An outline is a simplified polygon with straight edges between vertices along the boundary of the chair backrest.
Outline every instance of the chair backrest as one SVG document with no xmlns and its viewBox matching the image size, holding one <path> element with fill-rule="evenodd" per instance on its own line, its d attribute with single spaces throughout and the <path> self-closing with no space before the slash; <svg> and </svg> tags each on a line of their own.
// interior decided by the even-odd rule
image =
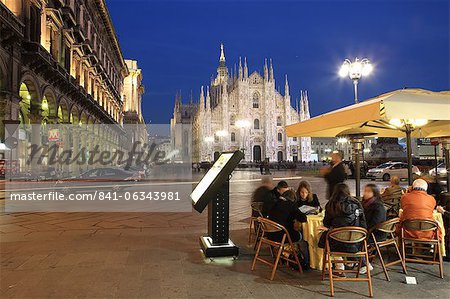
<svg viewBox="0 0 450 299">
<path fill-rule="evenodd" d="M 253 202 L 252 201 L 251 206 L 252 211 L 253 211 L 257 212 L 261 217 L 262 215 L 263 202 Z"/>
<path fill-rule="evenodd" d="M 351 244 L 354 244 L 359 243 L 366 239 L 368 233 L 366 229 L 360 227 L 348 226 L 346 227 L 342 227 L 333 229 L 328 232 L 327 237 L 327 238 L 331 238 L 339 242 Z"/>
<path fill-rule="evenodd" d="M 287 233 L 286 229 L 281 225 L 273 221 L 263 217 L 258 217 L 258 221 L 259 221 L 261 225 L 261 230 L 262 228 L 263 232 L 270 233 L 283 231 L 283 232 Z"/>
<path fill-rule="evenodd" d="M 380 223 L 376 226 L 374 230 L 377 230 L 386 233 L 391 233 L 395 232 L 396 228 L 396 225 L 400 222 L 400 218 L 397 217 L 384 222 Z"/>
<path fill-rule="evenodd" d="M 438 226 L 436 222 L 432 220 L 424 219 L 413 219 L 409 220 L 406 220 L 402 222 L 402 228 L 409 230 L 418 231 L 434 231 L 438 229 Z"/>
</svg>

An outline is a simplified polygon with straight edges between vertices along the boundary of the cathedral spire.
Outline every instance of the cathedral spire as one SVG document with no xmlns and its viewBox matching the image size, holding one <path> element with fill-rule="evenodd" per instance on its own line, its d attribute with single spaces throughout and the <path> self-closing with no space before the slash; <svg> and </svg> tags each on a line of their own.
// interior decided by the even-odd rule
<svg viewBox="0 0 450 299">
<path fill-rule="evenodd" d="M 220 47 L 221 52 L 219 62 L 222 63 L 222 61 L 225 65 L 225 60 L 224 49 L 223 42 L 222 44 L 221 42 Z"/>
<path fill-rule="evenodd" d="M 211 106 L 210 99 L 209 85 L 208 87 L 207 85 L 206 101 L 206 111 L 209 111 Z"/>
<path fill-rule="evenodd" d="M 309 119 L 310 118 L 309 105 L 308 95 L 306 90 L 305 89 L 304 96 L 304 101 L 305 111 L 305 115 L 306 119 Z"/>
<path fill-rule="evenodd" d="M 303 112 L 305 112 L 304 99 L 304 93 L 302 89 L 300 92 L 300 109 L 299 116 L 300 114 L 300 119 L 302 122 L 305 118 L 304 117 L 305 113 Z"/>
<path fill-rule="evenodd" d="M 285 97 L 286 97 L 290 96 L 289 91 L 288 77 L 286 73 L 285 78 Z"/>
<path fill-rule="evenodd" d="M 270 72 L 269 81 L 273 82 L 274 80 L 274 72 L 273 68 L 272 59 L 270 59 Z"/>
<path fill-rule="evenodd" d="M 269 79 L 268 72 L 267 59 L 266 57 L 264 64 L 264 77 L 265 81 L 268 81 Z"/>
<path fill-rule="evenodd" d="M 205 103 L 204 90 L 203 86 L 201 86 L 200 95 L 199 101 L 200 111 L 203 111 L 205 107 Z"/>
<path fill-rule="evenodd" d="M 242 64 L 241 57 L 239 57 L 239 64 L 238 73 L 238 77 L 241 81 L 242 79 L 243 73 Z"/>
<path fill-rule="evenodd" d="M 227 82 L 228 76 L 228 70 L 225 63 L 225 59 L 223 43 L 221 43 L 220 48 L 221 48 L 221 52 L 219 61 L 219 65 L 217 69 L 217 79 L 216 77 L 217 83 L 223 84 L 221 83 Z"/>
<path fill-rule="evenodd" d="M 244 59 L 244 78 L 247 79 L 248 77 L 248 73 L 247 60 L 245 56 Z"/>
<path fill-rule="evenodd" d="M 181 110 L 182 103 L 181 96 L 181 91 L 177 91 L 175 97 L 175 102 L 176 110 Z"/>
</svg>

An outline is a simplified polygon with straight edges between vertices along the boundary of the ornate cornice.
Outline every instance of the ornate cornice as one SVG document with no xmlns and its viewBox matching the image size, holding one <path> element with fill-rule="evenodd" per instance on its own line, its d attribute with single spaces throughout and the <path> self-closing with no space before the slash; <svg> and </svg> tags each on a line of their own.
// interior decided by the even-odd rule
<svg viewBox="0 0 450 299">
<path fill-rule="evenodd" d="M 125 72 L 124 76 L 128 75 L 128 71 L 119 43 L 111 18 L 111 17 L 107 8 L 105 0 L 93 0 L 99 10 L 101 16 L 107 32 L 114 48 L 118 60 L 121 64 L 122 69 L 126 71 Z"/>
</svg>

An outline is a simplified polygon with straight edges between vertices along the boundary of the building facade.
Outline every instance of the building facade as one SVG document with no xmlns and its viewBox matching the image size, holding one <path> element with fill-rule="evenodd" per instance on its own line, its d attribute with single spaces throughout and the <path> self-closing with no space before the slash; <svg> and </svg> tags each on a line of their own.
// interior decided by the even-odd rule
<svg viewBox="0 0 450 299">
<path fill-rule="evenodd" d="M 125 60 L 128 71 L 128 76 L 125 77 L 123 91 L 123 124 L 128 136 L 131 137 L 131 142 L 138 141 L 142 144 L 146 144 L 148 141 L 148 133 L 142 112 L 142 96 L 144 93 L 144 87 L 142 83 L 142 70 L 139 68 L 136 60 Z"/>
<path fill-rule="evenodd" d="M 109 13 L 104 0 L 0 0 L 0 121 L 1 125 L 0 138 L 3 143 L 5 139 L 5 127 L 2 120 L 21 122 L 17 137 L 21 145 L 12 159 L 19 160 L 22 171 L 26 171 L 24 163 L 28 154 L 27 143 L 40 144 L 47 142 L 45 136 L 40 136 L 40 127 L 53 124 L 69 124 L 80 127 L 76 132 L 61 132 L 60 145 L 64 148 L 83 146 L 87 144 L 99 145 L 101 149 L 110 150 L 121 146 L 125 141 L 121 139 L 124 134 L 124 111 L 129 104 L 123 102 L 124 80 L 131 75 L 123 57 Z M 109 124 L 94 131 L 95 124 Z M 27 125 L 32 125 L 31 132 L 26 129 Z M 65 169 L 70 172 L 76 171 Z"/>
<path fill-rule="evenodd" d="M 238 69 L 233 74 L 229 73 L 226 63 L 223 45 L 221 45 L 219 64 L 216 77 L 212 79 L 210 85 L 205 89 L 201 87 L 199 100 L 196 104 L 191 100 L 188 104 L 183 104 L 180 94 L 176 97 L 173 117 L 171 121 L 172 126 L 179 124 L 192 124 L 192 156 L 194 162 L 215 160 L 220 152 L 240 149 L 244 150 L 245 160 L 258 162 L 267 158 L 271 161 L 310 161 L 311 143 L 310 138 L 287 138 L 285 131 L 286 126 L 309 118 L 309 109 L 308 96 L 306 92 L 302 92 L 296 108 L 292 107 L 287 75 L 285 81 L 284 96 L 276 89 L 273 65 L 270 59 L 270 65 L 265 61 L 262 75 L 255 71 L 249 74 L 247 60 L 239 61 Z M 178 132 L 171 132 L 176 136 Z"/>
</svg>

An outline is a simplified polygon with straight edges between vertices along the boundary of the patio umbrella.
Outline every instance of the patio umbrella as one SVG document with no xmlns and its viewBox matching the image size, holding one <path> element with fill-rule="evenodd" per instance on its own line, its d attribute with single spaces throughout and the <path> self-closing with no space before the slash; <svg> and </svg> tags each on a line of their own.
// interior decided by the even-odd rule
<svg viewBox="0 0 450 299">
<path fill-rule="evenodd" d="M 285 127 L 288 137 L 333 137 L 340 136 L 350 131 L 349 136 L 355 136 L 359 138 L 369 135 L 381 137 L 395 137 L 400 138 L 406 136 L 407 142 L 408 170 L 408 182 L 412 184 L 412 165 L 411 138 L 425 138 L 450 137 L 450 91 L 435 92 L 421 89 L 401 89 L 384 94 L 357 104 L 352 105 Z M 357 185 L 360 177 L 356 177 Z M 449 164 L 447 160 L 447 168 Z"/>
</svg>

